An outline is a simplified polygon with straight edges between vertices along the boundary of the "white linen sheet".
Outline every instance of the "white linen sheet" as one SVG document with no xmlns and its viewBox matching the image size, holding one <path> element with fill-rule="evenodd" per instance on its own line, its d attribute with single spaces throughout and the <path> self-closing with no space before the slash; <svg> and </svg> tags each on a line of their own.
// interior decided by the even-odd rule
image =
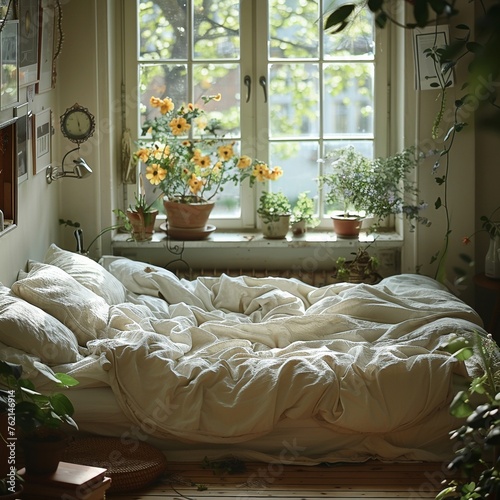
<svg viewBox="0 0 500 500">
<path fill-rule="evenodd" d="M 335 461 L 335 449 L 342 460 L 380 459 L 427 459 L 440 456 L 438 448 L 450 439 L 447 434 L 456 424 L 447 412 L 456 388 L 455 383 L 473 369 L 473 360 L 466 366 L 441 349 L 451 334 L 472 336 L 476 330 L 484 334 L 478 314 L 429 278 L 413 275 L 391 277 L 374 286 L 342 284 L 316 288 L 290 279 L 237 277 L 202 278 L 192 281 L 180 280 L 162 268 L 118 258 L 107 263 L 107 269 L 126 286 L 129 302 L 111 306 L 107 328 L 100 338 L 87 344 L 96 372 L 96 384 L 109 383 L 120 408 L 133 427 L 146 428 L 155 438 L 196 443 L 198 447 L 225 446 L 235 449 L 252 449 L 252 443 L 263 441 L 289 422 L 314 422 L 314 429 L 325 429 L 320 449 L 304 451 L 303 456 L 315 455 L 315 460 Z M 78 362 L 63 368 L 78 375 Z M 91 385 L 92 372 L 86 364 L 85 379 Z M 291 431 L 301 437 L 300 430 Z"/>
</svg>

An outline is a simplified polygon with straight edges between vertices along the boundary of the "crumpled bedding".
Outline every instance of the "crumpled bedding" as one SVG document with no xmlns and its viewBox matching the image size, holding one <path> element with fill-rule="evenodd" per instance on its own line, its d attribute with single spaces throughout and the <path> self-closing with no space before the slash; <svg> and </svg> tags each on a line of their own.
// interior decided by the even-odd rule
<svg viewBox="0 0 500 500">
<path fill-rule="evenodd" d="M 106 358 L 109 382 L 122 409 L 129 419 L 158 437 L 176 436 L 181 439 L 209 443 L 239 443 L 270 433 L 281 419 L 315 419 L 319 424 L 342 434 L 412 434 L 412 430 L 448 406 L 454 394 L 454 379 L 467 375 L 469 368 L 441 349 L 453 333 L 471 337 L 476 331 L 486 334 L 475 311 L 429 278 L 415 275 L 403 275 L 387 278 L 377 285 L 339 284 L 316 288 L 292 279 L 237 277 L 201 277 L 193 281 L 181 280 L 165 269 L 119 257 L 105 266 L 128 289 L 128 302 L 110 307 L 109 322 L 99 338 L 88 343 L 89 354 Z"/>
</svg>

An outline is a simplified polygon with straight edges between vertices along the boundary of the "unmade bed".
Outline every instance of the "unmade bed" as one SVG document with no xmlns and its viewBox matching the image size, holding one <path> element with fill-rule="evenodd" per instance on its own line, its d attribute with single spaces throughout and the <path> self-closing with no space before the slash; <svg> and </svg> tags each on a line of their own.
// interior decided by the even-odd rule
<svg viewBox="0 0 500 500">
<path fill-rule="evenodd" d="M 460 424 L 448 412 L 453 395 L 481 368 L 477 355 L 461 363 L 442 348 L 455 334 L 472 339 L 476 334 L 487 336 L 476 312 L 434 280 L 420 275 L 400 275 L 387 278 L 375 285 L 340 283 L 317 288 L 294 279 L 217 276 L 185 280 L 160 267 L 119 257 L 105 257 L 99 263 L 51 244 L 43 262 L 30 262 L 11 287 L 0 286 L 0 346 L 2 359 L 21 364 L 42 390 L 50 390 L 50 384 L 37 371 L 38 362 L 50 366 L 54 371 L 70 373 L 80 384 L 67 392 L 76 409 L 75 418 L 82 432 L 149 442 L 162 449 L 170 460 L 195 460 L 232 454 L 242 458 L 290 463 L 357 462 L 374 458 L 387 461 L 448 460 L 453 452 L 449 432 Z"/>
</svg>

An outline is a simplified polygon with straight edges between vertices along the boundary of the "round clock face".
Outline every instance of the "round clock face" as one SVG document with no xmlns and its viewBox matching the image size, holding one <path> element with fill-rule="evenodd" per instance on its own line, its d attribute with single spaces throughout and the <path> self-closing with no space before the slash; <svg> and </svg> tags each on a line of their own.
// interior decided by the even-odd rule
<svg viewBox="0 0 500 500">
<path fill-rule="evenodd" d="M 64 136 L 73 142 L 77 143 L 81 143 L 89 139 L 93 135 L 95 128 L 95 121 L 93 115 L 85 108 L 76 104 L 67 110 L 61 117 L 61 130 Z"/>
</svg>

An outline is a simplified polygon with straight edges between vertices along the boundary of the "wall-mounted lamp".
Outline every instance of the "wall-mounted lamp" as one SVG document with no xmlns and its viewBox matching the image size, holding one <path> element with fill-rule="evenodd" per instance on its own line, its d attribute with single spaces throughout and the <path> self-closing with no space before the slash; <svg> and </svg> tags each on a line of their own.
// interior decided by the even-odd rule
<svg viewBox="0 0 500 500">
<path fill-rule="evenodd" d="M 54 180 L 64 177 L 77 178 L 79 179 L 84 178 L 92 174 L 92 170 L 83 158 L 80 157 L 74 160 L 73 161 L 74 165 L 72 170 L 65 170 L 65 160 L 69 154 L 79 150 L 80 148 L 78 147 L 72 150 L 71 150 L 64 155 L 61 165 L 60 170 L 56 167 L 49 166 L 46 170 L 46 179 L 49 184 Z"/>
</svg>

